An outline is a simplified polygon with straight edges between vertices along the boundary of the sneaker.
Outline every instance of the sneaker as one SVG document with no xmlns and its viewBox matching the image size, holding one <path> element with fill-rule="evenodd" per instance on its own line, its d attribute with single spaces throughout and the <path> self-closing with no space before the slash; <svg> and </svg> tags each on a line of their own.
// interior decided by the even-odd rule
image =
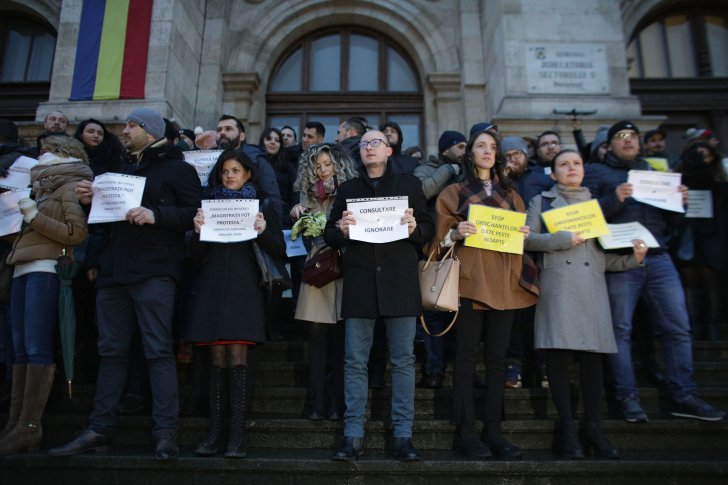
<svg viewBox="0 0 728 485">
<path fill-rule="evenodd" d="M 513 364 L 509 364 L 506 369 L 505 382 L 505 387 L 508 389 L 517 389 L 522 388 L 522 384 L 521 367 L 517 362 Z"/>
<path fill-rule="evenodd" d="M 624 420 L 630 423 L 649 422 L 647 415 L 640 405 L 639 400 L 636 396 L 631 396 L 619 401 L 621 415 Z"/>
<path fill-rule="evenodd" d="M 676 402 L 675 401 L 674 408 L 671 412 L 672 416 L 685 418 L 689 418 L 707 421 L 720 421 L 725 417 L 726 412 L 717 410 L 697 396 L 693 395 L 682 401 Z"/>
</svg>

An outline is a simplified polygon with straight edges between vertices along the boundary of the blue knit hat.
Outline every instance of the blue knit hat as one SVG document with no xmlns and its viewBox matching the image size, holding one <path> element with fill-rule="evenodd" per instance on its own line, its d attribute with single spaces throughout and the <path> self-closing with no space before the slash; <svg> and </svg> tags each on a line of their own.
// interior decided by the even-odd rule
<svg viewBox="0 0 728 485">
<path fill-rule="evenodd" d="M 449 148 L 462 142 L 467 143 L 467 140 L 463 134 L 459 132 L 455 131 L 444 131 L 440 137 L 438 143 L 438 152 L 441 153 L 445 152 Z"/>
</svg>

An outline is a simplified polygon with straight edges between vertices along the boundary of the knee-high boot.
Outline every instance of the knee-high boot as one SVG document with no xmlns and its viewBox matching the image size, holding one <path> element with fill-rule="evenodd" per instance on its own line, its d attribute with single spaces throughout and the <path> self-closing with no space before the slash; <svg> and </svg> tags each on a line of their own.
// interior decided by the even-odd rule
<svg viewBox="0 0 728 485">
<path fill-rule="evenodd" d="M 0 441 L 16 426 L 21 411 L 26 379 L 27 364 L 15 364 L 13 368 L 12 383 L 10 405 L 8 413 L 8 420 L 4 428 L 0 433 Z"/>
<path fill-rule="evenodd" d="M 246 435 L 245 422 L 246 400 L 246 390 L 247 370 L 247 366 L 235 366 L 230 369 L 230 411 L 231 415 L 230 424 L 230 434 L 227 449 L 225 453 L 225 457 L 230 458 L 244 458 L 246 455 Z"/>
<path fill-rule="evenodd" d="M 210 380 L 209 385 L 209 403 L 210 413 L 208 421 L 207 432 L 205 437 L 195 450 L 196 454 L 202 456 L 211 456 L 220 452 L 224 441 L 224 437 L 222 427 L 223 416 L 224 390 L 226 383 L 226 369 L 215 366 L 211 366 L 209 376 Z"/>
<path fill-rule="evenodd" d="M 42 442 L 42 432 L 41 419 L 48 399 L 55 375 L 55 364 L 47 365 L 27 364 L 26 377 L 21 409 L 16 426 L 0 441 L 0 455 L 33 450 L 39 448 Z"/>
</svg>

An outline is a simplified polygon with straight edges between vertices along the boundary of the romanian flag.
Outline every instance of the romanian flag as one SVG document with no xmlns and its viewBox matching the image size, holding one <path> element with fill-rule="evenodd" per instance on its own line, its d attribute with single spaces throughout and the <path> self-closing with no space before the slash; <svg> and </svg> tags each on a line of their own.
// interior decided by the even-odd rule
<svg viewBox="0 0 728 485">
<path fill-rule="evenodd" d="M 144 99 L 144 94 L 153 0 L 84 0 L 81 18 L 71 94 L 70 100 L 91 100 Z"/>
</svg>

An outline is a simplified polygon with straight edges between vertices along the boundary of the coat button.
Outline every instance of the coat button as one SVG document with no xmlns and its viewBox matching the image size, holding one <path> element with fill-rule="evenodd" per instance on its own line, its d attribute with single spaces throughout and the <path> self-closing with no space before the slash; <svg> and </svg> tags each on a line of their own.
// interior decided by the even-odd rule
<svg viewBox="0 0 728 485">
<path fill-rule="evenodd" d="M 589 266 L 591 264 L 589 262 L 585 262 L 584 264 L 585 266 Z"/>
<path fill-rule="evenodd" d="M 570 264 L 573 262 L 571 260 L 567 260 L 566 263 L 566 264 Z"/>
<path fill-rule="evenodd" d="M 376 270 L 379 272 L 381 272 L 381 266 L 377 266 Z"/>
</svg>

